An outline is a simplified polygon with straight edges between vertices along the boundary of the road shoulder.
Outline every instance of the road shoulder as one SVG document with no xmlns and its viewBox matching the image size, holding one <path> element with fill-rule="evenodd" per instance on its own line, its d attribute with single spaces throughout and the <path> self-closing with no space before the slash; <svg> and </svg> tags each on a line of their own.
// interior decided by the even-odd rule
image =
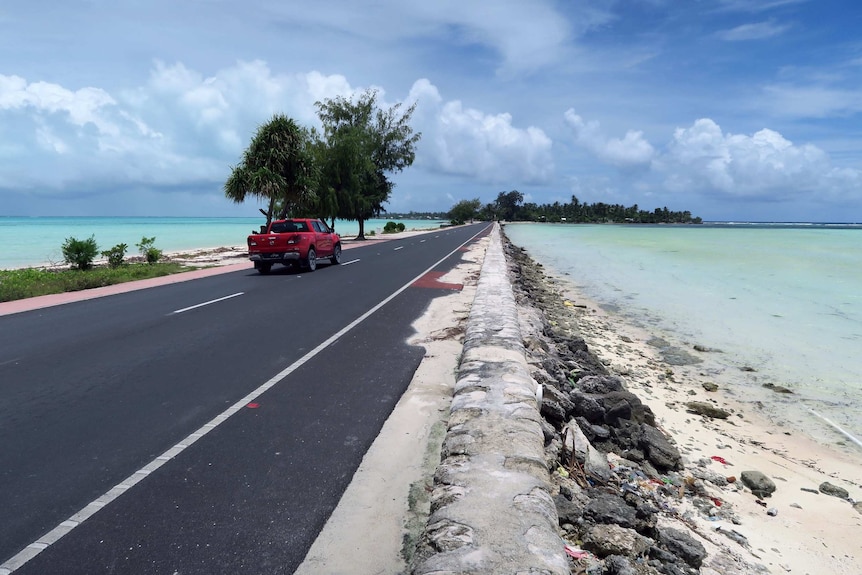
<svg viewBox="0 0 862 575">
<path fill-rule="evenodd" d="M 488 240 L 488 236 L 470 244 L 459 265 L 437 281 L 463 284 L 464 290 L 433 300 L 425 314 L 412 324 L 416 333 L 408 343 L 425 347 L 426 353 L 410 384 L 365 456 L 350 485 L 296 573 L 300 575 L 332 575 L 370 573 L 403 573 L 416 540 L 424 528 L 429 506 L 433 474 L 439 462 L 442 440 L 445 433 L 458 362 L 462 348 L 464 328 L 475 293 Z"/>
</svg>

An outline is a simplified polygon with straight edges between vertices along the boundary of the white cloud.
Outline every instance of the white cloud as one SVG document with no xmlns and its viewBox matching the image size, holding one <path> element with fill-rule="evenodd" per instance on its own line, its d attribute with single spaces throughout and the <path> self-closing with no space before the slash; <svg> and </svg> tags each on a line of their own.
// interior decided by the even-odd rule
<svg viewBox="0 0 862 575">
<path fill-rule="evenodd" d="M 780 85 L 769 85 L 763 88 L 765 99 L 760 99 L 761 105 L 765 112 L 778 115 L 802 118 L 823 118 L 848 115 L 862 112 L 862 91 L 843 89 L 816 85 L 804 86 Z"/>
<path fill-rule="evenodd" d="M 718 4 L 724 11 L 731 11 L 753 13 L 758 13 L 787 6 L 807 3 L 810 0 L 719 0 Z"/>
<path fill-rule="evenodd" d="M 56 84 L 41 82 L 28 83 L 25 79 L 17 76 L 8 76 L 0 75 L 0 110 L 19 110 L 30 109 L 39 114 L 59 114 L 64 116 L 70 124 L 81 127 L 91 124 L 104 134 L 115 135 L 118 131 L 116 126 L 108 120 L 104 110 L 117 104 L 105 91 L 89 87 L 83 88 L 73 92 Z"/>
<path fill-rule="evenodd" d="M 344 77 L 339 75 L 327 76 L 315 71 L 297 75 L 274 75 L 263 61 L 239 62 L 208 77 L 179 63 L 169 65 L 156 61 L 145 85 L 115 94 L 89 87 L 75 90 L 45 82 L 30 82 L 18 76 L 0 76 L 0 126 L 14 127 L 19 143 L 0 147 L 0 159 L 15 159 L 16 168 L 6 170 L 1 179 L 3 187 L 77 193 L 83 189 L 153 186 L 199 186 L 203 181 L 215 190 L 239 158 L 255 129 L 275 113 L 285 113 L 305 125 L 317 124 L 314 101 L 354 92 Z"/>
<path fill-rule="evenodd" d="M 513 183 L 542 182 L 549 178 L 553 170 L 550 139 L 542 130 L 535 127 L 520 128 L 514 127 L 512 117 L 509 113 L 488 114 L 479 110 L 464 107 L 460 100 L 444 102 L 439 92 L 427 79 L 416 81 L 410 93 L 410 98 L 418 102 L 416 116 L 416 129 L 423 133 L 417 156 L 417 163 L 445 173 L 474 177 L 484 182 L 509 182 Z"/>
<path fill-rule="evenodd" d="M 114 95 L 92 87 L 73 91 L 55 84 L 31 83 L 16 76 L 0 76 L 0 125 L 10 122 L 13 114 L 19 136 L 31 145 L 2 148 L 0 158 L 25 157 L 30 169 L 7 170 L 2 179 L 4 186 L 77 192 L 84 187 L 165 186 L 192 186 L 207 183 L 212 190 L 220 186 L 257 127 L 275 113 L 285 113 L 304 125 L 318 125 L 314 101 L 358 92 L 343 76 L 313 72 L 291 75 L 275 75 L 263 61 L 241 62 L 206 76 L 181 64 L 155 63 L 146 85 Z M 444 102 L 437 88 L 426 79 L 413 84 L 406 103 L 419 102 L 413 124 L 416 130 L 424 133 L 418 149 L 417 164 L 445 174 L 466 175 L 487 182 L 534 182 L 547 180 L 553 169 L 550 139 L 537 127 L 514 127 L 511 114 L 490 114 L 463 106 L 459 101 Z"/>
<path fill-rule="evenodd" d="M 731 29 L 722 31 L 717 34 L 724 40 L 732 42 L 743 41 L 760 40 L 769 38 L 780 35 L 790 29 L 790 25 L 780 25 L 770 21 L 744 24 Z"/>
<path fill-rule="evenodd" d="M 750 136 L 723 133 L 719 125 L 710 119 L 698 119 L 691 127 L 677 129 L 666 151 L 655 163 L 658 172 L 664 175 L 666 187 L 674 191 L 715 193 L 735 198 L 768 199 L 784 202 L 800 195 L 840 196 L 855 188 L 861 179 L 859 170 L 835 168 L 824 151 L 810 144 L 796 145 L 774 130 L 763 129 Z"/>
<path fill-rule="evenodd" d="M 422 42 L 430 38 L 444 38 L 454 46 L 478 46 L 496 53 L 500 59 L 498 70 L 506 74 L 534 70 L 555 63 L 561 56 L 561 51 L 572 34 L 585 31 L 612 18 L 608 12 L 591 6 L 589 2 L 577 2 L 579 17 L 574 27 L 551 1 L 537 0 L 528 3 L 512 2 L 497 2 L 490 8 L 487 4 L 466 2 L 459 0 L 439 0 L 432 2 L 404 2 L 400 0 L 383 0 L 372 5 L 336 0 L 322 0 L 307 6 L 284 4 L 278 17 L 300 24 L 305 29 L 345 32 L 351 37 L 361 36 L 370 44 L 398 45 L 402 42 Z"/>
<path fill-rule="evenodd" d="M 707 118 L 697 120 L 689 127 L 676 129 L 669 143 L 662 149 L 654 149 L 639 131 L 629 131 L 623 139 L 610 138 L 604 135 L 598 122 L 585 120 L 570 109 L 565 114 L 566 121 L 575 134 L 575 141 L 603 162 L 618 168 L 640 167 L 644 170 L 630 172 L 626 187 L 647 195 L 664 190 L 694 196 L 719 196 L 745 201 L 785 202 L 799 199 L 839 201 L 853 197 L 862 182 L 862 170 L 836 167 L 826 152 L 811 144 L 795 144 L 776 131 L 766 128 L 749 135 L 725 133 L 717 123 Z M 617 193 L 603 176 L 587 185 L 593 197 L 613 196 Z M 588 180 L 578 180 L 582 188 Z"/>
<path fill-rule="evenodd" d="M 647 167 L 651 162 L 655 154 L 654 148 L 643 136 L 643 132 L 629 130 L 622 139 L 608 137 L 602 132 L 600 124 L 595 121 L 586 122 L 572 109 L 565 111 L 565 120 L 574 133 L 575 141 L 602 161 L 621 169 L 629 169 Z"/>
</svg>

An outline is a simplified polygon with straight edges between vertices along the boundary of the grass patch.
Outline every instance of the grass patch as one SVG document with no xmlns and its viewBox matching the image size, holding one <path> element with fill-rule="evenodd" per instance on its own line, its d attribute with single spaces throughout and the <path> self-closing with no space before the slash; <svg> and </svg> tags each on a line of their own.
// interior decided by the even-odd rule
<svg viewBox="0 0 862 575">
<path fill-rule="evenodd" d="M 116 268 L 100 267 L 87 270 L 51 270 L 32 268 L 12 270 L 0 270 L 0 302 L 4 302 L 45 295 L 77 291 L 174 274 L 197 269 L 177 263 L 168 262 L 151 264 L 127 264 Z"/>
</svg>

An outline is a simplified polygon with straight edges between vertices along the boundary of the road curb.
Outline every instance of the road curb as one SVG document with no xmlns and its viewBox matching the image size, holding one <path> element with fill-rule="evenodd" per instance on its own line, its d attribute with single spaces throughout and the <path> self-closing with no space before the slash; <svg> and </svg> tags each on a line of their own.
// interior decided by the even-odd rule
<svg viewBox="0 0 862 575">
<path fill-rule="evenodd" d="M 521 336 L 517 310 L 508 274 L 499 225 L 494 225 L 467 325 L 463 353 L 458 371 L 447 431 L 431 497 L 431 513 L 414 558 L 412 571 L 414 575 L 457 573 L 524 573 L 569 574 L 568 562 L 558 530 L 557 512 L 549 491 L 549 475 L 544 454 L 544 441 L 537 398 L 537 385 L 530 377 Z"/>
</svg>

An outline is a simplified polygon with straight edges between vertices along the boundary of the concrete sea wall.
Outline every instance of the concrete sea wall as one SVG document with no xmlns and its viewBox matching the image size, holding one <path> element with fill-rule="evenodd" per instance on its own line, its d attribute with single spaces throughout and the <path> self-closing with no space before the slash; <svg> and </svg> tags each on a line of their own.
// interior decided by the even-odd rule
<svg viewBox="0 0 862 575">
<path fill-rule="evenodd" d="M 470 315 L 451 408 L 448 431 L 443 444 L 440 464 L 436 471 L 429 519 L 413 564 L 413 575 L 456 573 L 495 574 L 537 573 L 570 574 L 562 540 L 558 534 L 558 514 L 549 492 L 549 474 L 545 461 L 539 407 L 542 394 L 528 372 L 516 305 L 508 275 L 500 228 L 495 225 L 486 254 Z"/>
</svg>

